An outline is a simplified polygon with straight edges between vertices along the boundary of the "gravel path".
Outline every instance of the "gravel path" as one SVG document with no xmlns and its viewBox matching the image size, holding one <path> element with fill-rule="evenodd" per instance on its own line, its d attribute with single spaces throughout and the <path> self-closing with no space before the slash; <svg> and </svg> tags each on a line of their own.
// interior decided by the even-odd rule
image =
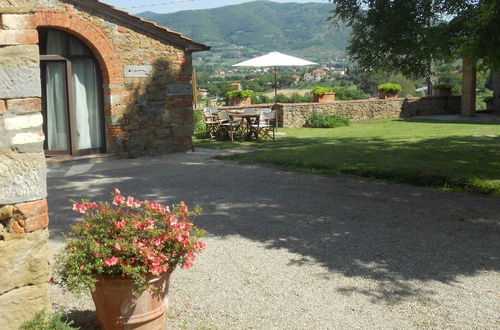
<svg viewBox="0 0 500 330">
<path fill-rule="evenodd" d="M 76 219 L 67 200 L 74 198 L 106 199 L 114 187 L 119 187 L 123 193 L 168 203 L 185 200 L 188 205 L 200 204 L 205 212 L 194 221 L 208 231 L 207 248 L 190 270 L 176 270 L 172 278 L 168 327 L 174 329 L 400 329 L 423 328 L 446 329 L 498 329 L 500 325 L 500 200 L 476 195 L 442 192 L 424 188 L 288 172 L 209 159 L 222 151 L 198 149 L 195 153 L 178 154 L 131 160 L 104 159 L 100 162 L 65 163 L 50 166 L 48 179 L 51 243 L 54 249 L 61 246 L 60 232 Z M 89 299 L 77 300 L 54 284 L 51 289 L 54 308 L 63 307 L 68 315 L 86 330 L 95 328 L 93 305 Z"/>
</svg>

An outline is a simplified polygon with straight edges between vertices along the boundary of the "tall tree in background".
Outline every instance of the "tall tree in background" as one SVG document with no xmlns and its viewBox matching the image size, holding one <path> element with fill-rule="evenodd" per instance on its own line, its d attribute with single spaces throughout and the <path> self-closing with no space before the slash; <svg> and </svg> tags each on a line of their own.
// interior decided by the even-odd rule
<svg viewBox="0 0 500 330">
<path fill-rule="evenodd" d="M 432 61 L 460 57 L 464 59 L 464 73 L 462 83 L 462 113 L 474 115 L 475 85 L 475 71 L 478 60 L 494 71 L 500 65 L 500 0 L 415 0 L 411 1 L 399 0 L 329 0 L 335 6 L 330 17 L 333 22 L 341 20 L 353 29 L 352 36 L 348 46 L 349 55 L 364 69 L 379 69 L 389 71 L 398 71 L 413 78 L 426 77 L 429 84 L 432 73 L 431 66 Z"/>
</svg>

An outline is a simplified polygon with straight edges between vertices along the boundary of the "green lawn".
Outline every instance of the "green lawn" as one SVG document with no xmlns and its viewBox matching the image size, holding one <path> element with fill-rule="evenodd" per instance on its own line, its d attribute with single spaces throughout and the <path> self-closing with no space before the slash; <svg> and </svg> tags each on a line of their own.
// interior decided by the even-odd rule
<svg viewBox="0 0 500 330">
<path fill-rule="evenodd" d="M 478 123 L 424 120 L 405 120 L 385 119 L 353 122 L 351 126 L 331 129 L 295 128 L 284 128 L 279 130 L 287 135 L 277 137 L 276 142 L 242 143 L 222 142 L 196 138 L 195 145 L 199 147 L 220 148 L 230 148 L 248 146 L 257 147 L 255 151 L 222 157 L 247 164 L 260 164 L 290 170 L 325 174 L 363 177 L 416 185 L 430 186 L 448 190 L 458 190 L 488 194 L 500 198 L 500 122 Z"/>
</svg>

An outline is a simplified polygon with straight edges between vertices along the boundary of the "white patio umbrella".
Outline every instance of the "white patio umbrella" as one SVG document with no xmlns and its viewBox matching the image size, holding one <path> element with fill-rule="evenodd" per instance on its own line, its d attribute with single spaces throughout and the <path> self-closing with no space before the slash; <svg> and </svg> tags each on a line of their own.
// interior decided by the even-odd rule
<svg viewBox="0 0 500 330">
<path fill-rule="evenodd" d="M 312 62 L 288 55 L 278 52 L 270 52 L 268 54 L 248 60 L 233 65 L 233 67 L 274 67 L 275 78 L 274 85 L 274 95 L 276 100 L 277 88 L 277 67 L 282 66 L 300 66 L 317 65 L 317 63 Z"/>
</svg>

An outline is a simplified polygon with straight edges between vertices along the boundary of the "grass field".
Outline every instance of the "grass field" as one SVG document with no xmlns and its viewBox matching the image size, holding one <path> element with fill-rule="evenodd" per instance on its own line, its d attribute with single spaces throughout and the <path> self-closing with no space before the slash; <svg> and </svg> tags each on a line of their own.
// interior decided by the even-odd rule
<svg viewBox="0 0 500 330">
<path fill-rule="evenodd" d="M 351 176 L 385 180 L 386 181 L 433 187 L 448 190 L 457 190 L 487 194 L 500 198 L 500 122 L 476 123 L 426 120 L 407 120 L 385 119 L 353 122 L 352 126 L 332 129 L 302 128 L 285 128 L 278 130 L 286 135 L 278 136 L 275 142 L 238 142 L 232 143 L 196 138 L 195 145 L 200 147 L 219 148 L 230 148 L 248 146 L 256 147 L 255 151 L 222 157 L 247 164 L 258 164 L 290 170 L 317 173 L 336 176 Z"/>
</svg>

